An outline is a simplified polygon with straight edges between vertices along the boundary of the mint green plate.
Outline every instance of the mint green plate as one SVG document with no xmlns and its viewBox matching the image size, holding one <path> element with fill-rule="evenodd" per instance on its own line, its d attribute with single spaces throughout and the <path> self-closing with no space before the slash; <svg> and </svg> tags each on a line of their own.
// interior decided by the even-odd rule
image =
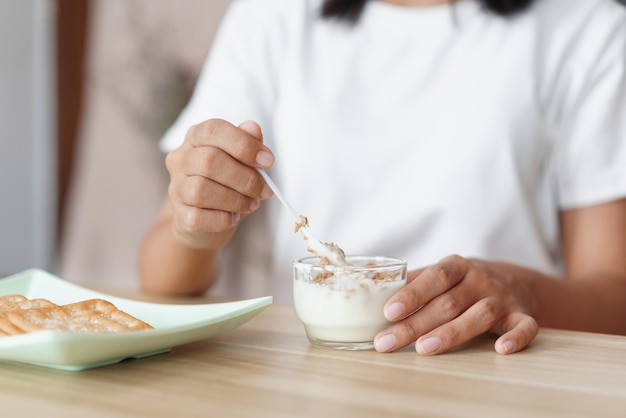
<svg viewBox="0 0 626 418">
<path fill-rule="evenodd" d="M 29 298 L 45 298 L 57 304 L 65 304 L 92 298 L 106 299 L 122 310 L 152 325 L 153 330 L 112 333 L 73 333 L 58 331 L 41 331 L 20 335 L 0 338 L 0 360 L 19 362 L 66 370 L 77 371 L 117 363 L 128 358 L 140 358 L 170 351 L 173 347 L 210 338 L 227 332 L 245 323 L 272 303 L 270 296 L 232 302 L 205 304 L 163 304 L 142 302 L 108 295 L 84 288 L 39 269 L 33 269 L 0 279 L 0 295 L 21 294 Z"/>
</svg>

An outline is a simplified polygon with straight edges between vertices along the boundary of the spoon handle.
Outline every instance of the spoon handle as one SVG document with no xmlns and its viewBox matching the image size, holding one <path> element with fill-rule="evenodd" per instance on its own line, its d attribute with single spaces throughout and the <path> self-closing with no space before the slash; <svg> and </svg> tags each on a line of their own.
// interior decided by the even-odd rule
<svg viewBox="0 0 626 418">
<path fill-rule="evenodd" d="M 298 227 L 297 229 L 301 232 L 308 242 L 308 250 L 318 255 L 318 257 L 323 257 L 334 265 L 343 266 L 349 265 L 345 258 L 345 255 L 342 249 L 335 245 L 323 243 L 314 237 L 311 234 L 306 225 L 300 225 L 303 221 L 302 217 L 295 210 L 286 199 L 282 193 L 264 169 L 257 168 L 257 169 L 276 196 L 289 213 Z"/>
<path fill-rule="evenodd" d="M 270 177 L 265 170 L 261 169 L 257 169 L 276 196 L 283 205 L 288 211 L 293 218 L 294 222 L 298 223 L 301 222 L 300 216 L 290 204 L 286 199 L 280 190 Z"/>
<path fill-rule="evenodd" d="M 301 215 L 297 213 L 291 205 L 286 199 L 280 190 L 274 182 L 270 177 L 264 169 L 257 169 L 264 179 L 268 185 L 272 190 L 281 203 L 287 210 L 293 219 L 296 224 L 300 224 L 302 221 Z M 306 226 L 301 226 L 299 229 L 306 238 L 313 241 L 320 241 L 314 238 Z"/>
</svg>

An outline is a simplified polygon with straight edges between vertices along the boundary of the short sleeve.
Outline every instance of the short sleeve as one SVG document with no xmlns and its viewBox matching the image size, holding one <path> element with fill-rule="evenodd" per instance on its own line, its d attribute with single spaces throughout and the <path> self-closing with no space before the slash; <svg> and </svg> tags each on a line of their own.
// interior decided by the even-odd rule
<svg viewBox="0 0 626 418">
<path fill-rule="evenodd" d="M 570 61 L 566 84 L 569 91 L 562 93 L 565 97 L 559 134 L 556 143 L 555 157 L 560 207 L 565 209 L 593 205 L 626 197 L 626 12 L 618 5 L 613 5 L 612 14 L 600 13 L 576 41 L 576 54 Z"/>
</svg>

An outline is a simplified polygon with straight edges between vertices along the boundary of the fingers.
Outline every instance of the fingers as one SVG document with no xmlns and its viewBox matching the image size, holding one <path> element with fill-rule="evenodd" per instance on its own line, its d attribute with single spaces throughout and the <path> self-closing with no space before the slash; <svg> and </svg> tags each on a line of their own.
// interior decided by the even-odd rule
<svg viewBox="0 0 626 418">
<path fill-rule="evenodd" d="M 411 282 L 421 274 L 425 269 L 423 268 L 421 269 L 413 270 L 408 272 L 407 275 L 407 283 L 409 283 Z"/>
<path fill-rule="evenodd" d="M 417 312 L 410 316 L 403 319 L 379 334 L 375 340 L 375 346 L 378 351 L 392 351 L 405 346 L 419 339 L 423 340 L 425 334 L 445 324 L 450 324 L 460 318 L 464 321 L 492 321 L 479 327 L 477 332 L 481 333 L 493 326 L 495 319 L 492 315 L 488 315 L 484 312 L 479 311 L 481 304 L 487 305 L 483 308 L 493 307 L 488 302 L 484 301 L 473 306 L 477 297 L 471 289 L 458 286 L 440 295 L 426 304 Z M 444 338 L 455 344 L 458 339 L 463 337 L 462 333 L 456 332 L 454 327 L 449 329 L 453 337 Z M 393 347 L 389 346 L 383 347 L 382 342 L 390 343 L 390 338 L 376 342 L 379 338 L 393 333 L 395 343 Z M 472 325 L 468 326 L 461 324 L 470 333 L 478 327 Z M 479 334 L 473 334 L 467 338 L 471 338 Z"/>
<path fill-rule="evenodd" d="M 459 316 L 417 339 L 415 348 L 420 355 L 433 355 L 448 351 L 488 331 L 502 314 L 503 305 L 495 298 L 485 298 L 470 307 Z"/>
<path fill-rule="evenodd" d="M 273 194 L 254 167 L 272 165 L 273 156 L 262 143 L 262 132 L 258 124 L 247 120 L 238 128 L 227 122 L 219 120 L 209 120 L 191 128 L 188 132 L 185 144 L 167 155 L 166 163 L 171 179 L 169 193 L 175 210 L 183 210 L 184 206 L 200 209 L 207 209 L 242 214 L 250 213 L 258 207 L 259 201 L 270 198 Z M 194 220 L 193 224 L 204 224 L 197 219 L 207 216 L 205 211 L 187 210 L 189 218 Z M 219 224 L 223 226 L 228 214 L 212 214 L 219 219 Z"/>
<path fill-rule="evenodd" d="M 170 174 L 170 184 L 168 193 L 176 234 L 186 245 L 198 248 L 215 247 L 226 242 L 233 232 L 241 217 L 254 211 L 259 207 L 260 201 L 270 198 L 273 193 L 255 168 L 268 168 L 273 164 L 274 158 L 271 152 L 262 142 L 262 132 L 260 126 L 254 122 L 247 121 L 237 127 L 223 120 L 213 119 L 201 123 L 190 128 L 182 145 L 168 154 L 166 158 L 166 166 Z"/>
<path fill-rule="evenodd" d="M 449 290 L 461 281 L 466 275 L 468 268 L 468 263 L 463 258 L 456 256 L 451 256 L 443 259 L 437 264 L 426 269 L 419 275 L 419 280 L 412 279 L 405 288 L 401 290 L 391 297 L 385 305 L 384 312 L 386 318 L 390 321 L 396 321 L 409 315 L 437 296 Z"/>
<path fill-rule="evenodd" d="M 216 234 L 229 231 L 239 222 L 241 215 L 237 213 L 210 209 L 203 209 L 191 206 L 180 205 L 177 209 L 177 213 L 174 218 L 176 234 L 182 238 L 189 247 L 196 248 L 204 248 L 208 247 L 209 243 L 213 242 L 215 246 L 220 246 L 221 241 L 214 243 Z"/>
<path fill-rule="evenodd" d="M 496 342 L 495 349 L 499 354 L 509 354 L 523 349 L 534 339 L 538 331 L 537 322 L 520 307 L 519 299 L 515 294 L 515 287 L 505 288 L 502 283 L 508 283 L 507 271 L 501 271 L 496 274 L 485 263 L 477 264 L 458 256 L 452 256 L 441 260 L 438 264 L 420 271 L 411 272 L 413 280 L 403 289 L 394 295 L 385 305 L 384 312 L 387 319 L 395 323 L 378 334 L 373 342 L 377 351 L 386 352 L 393 351 L 415 342 L 416 351 L 422 355 L 438 354 L 452 349 L 488 331 L 501 335 Z"/>
<path fill-rule="evenodd" d="M 266 199 L 272 195 L 260 174 L 253 168 L 243 164 L 221 150 L 214 147 L 194 148 L 192 152 L 171 152 L 166 159 L 166 166 L 169 170 L 171 179 L 178 188 L 190 185 L 208 187 L 202 184 L 199 178 L 195 184 L 194 180 L 186 181 L 180 176 L 204 178 L 213 181 L 251 198 Z M 196 187 L 187 193 L 200 192 L 204 190 Z"/>
<path fill-rule="evenodd" d="M 251 213 L 259 207 L 260 203 L 259 199 L 247 197 L 247 192 L 241 193 L 216 181 L 200 176 L 191 176 L 177 175 L 175 180 L 173 178 L 170 186 L 170 195 L 174 201 L 189 206 L 205 209 L 213 209 L 239 213 L 244 214 Z"/>
<path fill-rule="evenodd" d="M 436 355 L 453 349 L 469 341 L 477 336 L 494 329 L 494 325 L 503 317 L 506 331 L 495 343 L 495 350 L 500 354 L 509 354 L 522 350 L 534 339 L 538 332 L 538 324 L 533 318 L 521 312 L 504 313 L 505 306 L 496 298 L 492 297 L 483 299 L 472 305 L 461 314 L 452 320 L 446 321 L 430 330 L 433 324 L 438 321 L 433 318 L 420 322 L 420 317 L 426 319 L 429 315 L 421 315 L 417 317 L 410 317 L 382 332 L 375 340 L 376 350 L 385 352 L 393 351 L 407 345 L 412 341 L 416 341 L 415 348 L 420 355 Z"/>
<path fill-rule="evenodd" d="M 530 316 L 519 312 L 514 312 L 507 316 L 503 322 L 502 328 L 506 331 L 495 341 L 495 349 L 498 354 L 509 354 L 517 352 L 526 347 L 538 334 L 539 328 L 537 321 Z"/>
<path fill-rule="evenodd" d="M 239 128 L 243 130 L 250 135 L 255 138 L 262 141 L 263 136 L 261 128 L 256 122 L 247 120 L 249 121 L 245 121 L 239 125 Z"/>
<path fill-rule="evenodd" d="M 260 128 L 256 123 L 248 121 L 244 122 L 239 128 L 225 121 L 217 119 L 211 119 L 191 127 L 188 132 L 186 138 L 186 142 L 193 147 L 209 147 L 218 149 L 229 155 L 238 161 L 250 167 L 268 168 L 273 164 L 274 160 L 273 154 L 259 139 L 263 138 Z"/>
</svg>

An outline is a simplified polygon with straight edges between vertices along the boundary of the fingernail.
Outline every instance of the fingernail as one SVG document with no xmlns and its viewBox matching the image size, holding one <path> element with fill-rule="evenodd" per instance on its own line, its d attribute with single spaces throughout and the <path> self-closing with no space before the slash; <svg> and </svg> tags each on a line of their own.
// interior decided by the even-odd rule
<svg viewBox="0 0 626 418">
<path fill-rule="evenodd" d="M 262 199 L 266 199 L 270 198 L 273 194 L 273 192 L 270 187 L 266 184 L 265 184 L 261 192 L 261 197 Z"/>
<path fill-rule="evenodd" d="M 259 207 L 260 205 L 260 200 L 256 199 L 252 199 L 249 206 L 249 211 L 253 211 Z"/>
<path fill-rule="evenodd" d="M 509 340 L 505 341 L 500 344 L 502 354 L 507 354 L 512 352 L 515 348 L 515 344 L 513 341 Z"/>
<path fill-rule="evenodd" d="M 271 153 L 270 153 L 266 151 L 261 151 L 257 154 L 256 158 L 256 162 L 261 166 L 266 168 L 271 166 L 273 163 L 274 159 Z"/>
<path fill-rule="evenodd" d="M 397 343 L 395 336 L 392 334 L 386 334 L 375 338 L 374 343 L 375 351 L 384 352 L 392 351 L 396 347 Z"/>
<path fill-rule="evenodd" d="M 393 321 L 399 319 L 404 315 L 405 309 L 404 305 L 400 302 L 396 302 L 386 307 L 384 312 L 385 316 L 389 321 Z"/>
<path fill-rule="evenodd" d="M 241 217 L 241 214 L 239 213 L 231 213 L 231 225 L 236 225 L 239 221 Z"/>
<path fill-rule="evenodd" d="M 421 341 L 419 341 L 417 345 L 417 351 L 421 354 L 428 354 L 432 353 L 436 351 L 440 348 L 442 343 L 440 338 L 436 337 L 431 337 Z"/>
</svg>

